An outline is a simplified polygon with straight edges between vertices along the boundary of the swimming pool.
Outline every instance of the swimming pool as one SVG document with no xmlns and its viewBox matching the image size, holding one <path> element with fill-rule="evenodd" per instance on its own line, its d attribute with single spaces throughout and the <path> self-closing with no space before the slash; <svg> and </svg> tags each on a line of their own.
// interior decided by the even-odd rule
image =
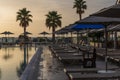
<svg viewBox="0 0 120 80">
<path fill-rule="evenodd" d="M 18 80 L 23 71 L 24 71 L 25 67 L 28 63 L 32 57 L 35 53 L 35 48 L 33 47 L 28 47 L 24 49 L 25 48 L 23 47 L 4 47 L 0 49 L 0 80 Z M 26 54 L 24 54 L 24 50 L 26 51 Z"/>
</svg>

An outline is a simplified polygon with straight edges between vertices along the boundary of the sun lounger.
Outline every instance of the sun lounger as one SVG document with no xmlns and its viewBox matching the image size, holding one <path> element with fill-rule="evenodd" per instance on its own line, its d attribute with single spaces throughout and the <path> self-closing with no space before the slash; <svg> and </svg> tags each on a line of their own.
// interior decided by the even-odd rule
<svg viewBox="0 0 120 80">
<path fill-rule="evenodd" d="M 72 68 L 68 67 L 70 68 L 64 68 L 64 71 L 66 74 L 71 73 L 98 73 L 96 72 L 100 69 L 94 68 L 79 68 L 81 67 L 76 68 L 70 67 Z"/>
<path fill-rule="evenodd" d="M 56 50 L 53 52 L 58 53 L 76 53 L 78 51 L 72 50 Z"/>
<path fill-rule="evenodd" d="M 100 70 L 103 70 L 105 68 L 83 68 L 79 66 L 74 66 L 76 67 L 72 66 L 74 67 L 70 66 L 65 68 L 64 67 L 64 72 L 67 73 L 79 73 L 77 72 L 81 73 L 79 72 L 86 73 L 92 73 L 90 72 L 95 73 Z M 119 67 L 115 66 L 117 67 L 113 66 L 115 67 L 111 66 L 110 66 L 109 65 L 108 70 L 120 70 Z"/>
<path fill-rule="evenodd" d="M 84 58 L 81 56 L 75 56 L 69 55 L 71 56 L 59 56 L 59 59 L 62 60 L 82 60 Z"/>
<path fill-rule="evenodd" d="M 65 54 L 65 55 L 69 54 L 73 55 L 71 54 L 76 54 L 76 51 L 70 51 L 62 50 L 60 51 L 54 51 L 51 53 L 55 56 L 53 57 L 58 57 L 59 54 Z"/>
<path fill-rule="evenodd" d="M 116 79 L 119 80 L 120 78 L 120 72 L 116 72 L 114 73 L 98 73 L 88 74 L 74 73 L 70 73 L 68 74 L 70 78 L 70 80 L 105 80 L 109 79 L 112 80 Z"/>
<path fill-rule="evenodd" d="M 82 56 L 75 56 L 69 55 L 71 56 L 59 56 L 58 58 L 64 65 L 68 65 L 68 64 L 72 65 L 75 64 L 73 65 L 78 64 L 76 65 L 80 64 L 84 64 L 82 63 L 83 61 L 82 62 L 83 58 Z"/>
<path fill-rule="evenodd" d="M 58 57 L 63 56 L 82 56 L 82 54 L 74 53 L 56 53 L 57 58 Z"/>
</svg>

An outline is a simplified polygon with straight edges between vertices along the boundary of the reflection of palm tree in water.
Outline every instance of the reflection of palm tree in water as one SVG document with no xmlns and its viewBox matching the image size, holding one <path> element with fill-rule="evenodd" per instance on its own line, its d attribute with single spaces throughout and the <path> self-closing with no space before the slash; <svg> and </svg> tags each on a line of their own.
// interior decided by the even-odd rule
<svg viewBox="0 0 120 80">
<path fill-rule="evenodd" d="M 20 66 L 16 68 L 17 70 L 17 76 L 20 77 L 25 69 L 26 67 L 26 65 L 23 60 L 20 64 Z"/>
<path fill-rule="evenodd" d="M 27 65 L 29 61 L 29 57 L 28 48 L 28 44 L 24 44 L 24 61 Z M 30 51 L 30 48 L 29 49 Z"/>
<path fill-rule="evenodd" d="M 29 58 L 28 51 L 28 45 L 24 44 L 24 60 L 21 62 L 19 67 L 17 67 L 17 74 L 19 78 L 25 69 L 28 63 Z"/>
<path fill-rule="evenodd" d="M 6 60 L 7 60 L 13 57 L 12 56 L 12 55 L 9 54 L 9 48 L 5 47 L 5 55 L 2 57 Z"/>
<path fill-rule="evenodd" d="M 26 61 L 28 65 L 29 59 L 28 48 L 28 43 L 26 46 L 26 53 L 27 57 L 26 55 Z"/>
<path fill-rule="evenodd" d="M 29 51 L 33 50 L 32 49 L 30 45 L 29 47 L 29 44 L 24 45 L 26 46 L 20 46 L 20 50 L 23 51 L 24 51 L 24 60 L 26 60 L 28 64 L 29 58 L 31 55 L 29 55 Z"/>
<path fill-rule="evenodd" d="M 0 70 L 0 80 L 1 80 L 2 73 L 0 68 Z"/>
</svg>

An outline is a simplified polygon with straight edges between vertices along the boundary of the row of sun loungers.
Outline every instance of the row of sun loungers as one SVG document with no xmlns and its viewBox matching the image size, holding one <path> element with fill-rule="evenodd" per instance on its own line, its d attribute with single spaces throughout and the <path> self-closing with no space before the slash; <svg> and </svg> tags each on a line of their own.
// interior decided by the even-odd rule
<svg viewBox="0 0 120 80">
<path fill-rule="evenodd" d="M 67 47 L 61 48 L 57 46 L 53 47 L 53 45 L 51 49 L 53 55 L 58 58 L 61 62 L 65 64 L 69 64 L 73 63 L 78 62 L 79 65 L 80 62 L 79 61 L 83 60 L 82 59 L 82 53 L 79 52 L 75 49 L 69 48 L 71 47 L 67 48 L 69 47 L 65 48 Z"/>
<path fill-rule="evenodd" d="M 55 46 L 51 46 L 50 48 L 52 52 L 53 55 L 58 58 L 58 60 L 62 62 L 65 66 L 64 71 L 69 78 L 71 80 L 120 80 L 120 71 L 118 70 L 113 73 L 99 73 L 99 70 L 103 70 L 103 68 L 95 68 L 97 67 L 89 68 L 82 68 L 84 67 L 80 65 L 83 65 L 83 60 L 84 62 L 83 57 L 83 53 L 85 53 L 84 49 L 83 48 L 80 52 L 77 47 L 73 48 L 74 47 L 70 48 L 72 47 L 65 47 Z M 115 67 L 111 68 L 113 67 L 109 68 L 110 71 L 110 69 L 112 70 L 116 70 L 116 68 Z M 101 53 L 97 52 L 97 56 L 98 55 Z M 104 52 L 103 54 L 100 55 L 103 56 L 104 56 Z M 110 55 L 112 56 L 113 54 L 108 55 L 110 56 Z M 113 56 L 116 57 L 118 56 Z M 73 66 L 76 65 L 78 66 Z"/>
<path fill-rule="evenodd" d="M 110 60 L 112 62 L 113 62 L 120 66 L 120 50 L 108 49 L 107 57 L 109 61 Z M 103 48 L 100 49 L 99 47 L 97 50 L 97 55 L 103 58 L 105 58 L 105 49 Z"/>
<path fill-rule="evenodd" d="M 70 75 L 70 79 L 73 80 L 119 80 L 120 78 L 120 73 L 118 72 L 114 72 L 116 73 L 109 73 L 103 74 L 105 73 L 97 74 L 99 73 L 87 74 L 73 73 L 68 74 Z"/>
<path fill-rule="evenodd" d="M 66 67 L 65 69 L 64 67 L 64 72 L 68 75 L 70 80 L 100 80 L 98 79 L 102 80 L 100 79 L 105 80 L 110 79 L 114 80 L 115 79 L 119 79 L 120 77 L 120 71 L 119 70 L 113 73 L 99 73 L 100 70 L 104 70 L 101 68 L 88 68 L 74 67 Z M 114 72 L 117 68 L 118 67 L 114 68 L 116 67 L 110 67 L 109 70 L 113 71 L 114 69 Z"/>
</svg>

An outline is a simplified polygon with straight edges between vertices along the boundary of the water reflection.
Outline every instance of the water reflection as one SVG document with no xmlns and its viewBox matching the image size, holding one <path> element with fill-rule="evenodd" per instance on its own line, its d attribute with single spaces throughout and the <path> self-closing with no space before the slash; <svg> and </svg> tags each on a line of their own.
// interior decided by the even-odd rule
<svg viewBox="0 0 120 80">
<path fill-rule="evenodd" d="M 0 68 L 0 70 L 0 80 L 1 80 L 2 73 Z"/>
<path fill-rule="evenodd" d="M 20 77 L 24 71 L 29 61 L 29 57 L 32 55 L 29 55 L 29 52 L 27 52 L 32 50 L 31 46 L 27 45 L 29 44 L 23 44 L 25 45 L 21 47 L 21 50 L 25 49 L 24 50 L 24 58 L 22 62 L 20 63 L 19 67 L 15 68 L 17 69 L 17 76 Z"/>
<path fill-rule="evenodd" d="M 8 60 L 11 58 L 12 58 L 13 55 L 11 54 L 9 54 L 9 48 L 7 47 L 3 48 L 5 49 L 5 55 L 3 55 L 3 59 Z M 14 49 L 13 48 L 13 50 L 14 50 Z"/>
<path fill-rule="evenodd" d="M 26 67 L 26 63 L 25 65 L 24 61 L 22 61 L 19 66 L 19 67 L 16 68 L 17 72 L 17 76 L 20 77 L 25 69 Z"/>
<path fill-rule="evenodd" d="M 23 72 L 23 71 L 28 63 L 34 54 L 35 52 L 34 47 L 27 46 L 29 47 L 27 48 L 26 49 L 26 54 L 25 52 L 26 56 L 25 58 L 24 55 L 25 50 L 24 52 L 24 46 L 23 46 L 21 51 L 20 47 L 16 46 L 13 47 L 11 46 L 2 45 L 2 48 L 0 50 L 0 67 L 2 74 L 1 72 L 0 76 L 2 76 L 0 80 L 19 80 L 19 76 L 18 78 L 19 74 L 18 73 L 22 74 L 20 73 Z"/>
</svg>

